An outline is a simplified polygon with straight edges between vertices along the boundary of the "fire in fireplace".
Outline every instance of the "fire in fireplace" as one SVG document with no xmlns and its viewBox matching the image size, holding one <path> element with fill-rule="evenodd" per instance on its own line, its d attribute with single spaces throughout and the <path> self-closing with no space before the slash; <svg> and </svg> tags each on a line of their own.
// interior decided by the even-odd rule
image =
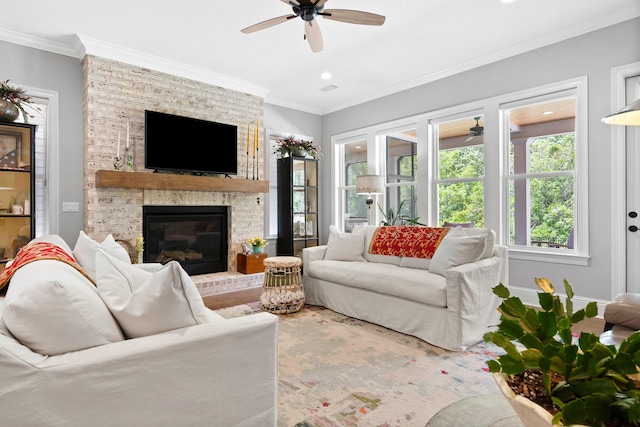
<svg viewBox="0 0 640 427">
<path fill-rule="evenodd" d="M 143 206 L 143 235 L 145 243 L 144 254 L 144 261 L 166 263 L 172 260 L 178 261 L 189 275 L 193 275 L 227 271 L 228 241 L 227 206 Z"/>
</svg>

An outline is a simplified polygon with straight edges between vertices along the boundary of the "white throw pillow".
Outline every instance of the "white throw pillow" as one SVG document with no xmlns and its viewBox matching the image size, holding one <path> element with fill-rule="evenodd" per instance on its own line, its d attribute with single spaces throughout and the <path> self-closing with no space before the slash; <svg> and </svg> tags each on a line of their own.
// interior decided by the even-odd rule
<svg viewBox="0 0 640 427">
<path fill-rule="evenodd" d="M 481 259 L 492 257 L 494 252 L 495 238 L 495 231 L 489 228 L 461 228 L 463 235 L 471 236 L 480 235 L 485 235 L 487 240 L 484 251 L 480 258 Z"/>
<path fill-rule="evenodd" d="M 96 280 L 96 254 L 101 250 L 106 252 L 116 258 L 125 262 L 130 263 L 130 258 L 128 253 L 120 244 L 116 242 L 111 233 L 100 243 L 94 240 L 81 230 L 75 246 L 73 250 L 73 254 L 77 261 L 84 270 L 95 282 Z"/>
<path fill-rule="evenodd" d="M 96 288 L 89 280 L 73 267 L 61 261 L 47 259 L 34 261 L 23 266 L 14 273 L 6 294 L 3 320 L 13 336 L 33 351 L 45 355 L 54 355 L 80 350 L 123 340 L 123 335 L 115 320 L 98 294 Z"/>
<path fill-rule="evenodd" d="M 352 261 L 367 261 L 363 256 L 364 246 L 364 231 L 362 227 L 355 226 L 351 233 L 342 233 L 335 225 L 330 225 L 330 233 L 327 244 L 327 248 L 324 259 L 327 260 Z"/>
<path fill-rule="evenodd" d="M 482 254 L 485 246 L 486 239 L 486 235 L 457 237 L 447 235 L 442 240 L 435 252 L 429 266 L 429 272 L 445 276 L 445 271 L 453 267 L 478 260 Z"/>
<path fill-rule="evenodd" d="M 128 338 L 142 337 L 180 328 L 224 319 L 206 307 L 194 283 L 177 261 L 171 261 L 155 272 L 151 273 L 114 257 L 101 250 L 96 256 L 96 281 L 98 292 Z"/>
</svg>

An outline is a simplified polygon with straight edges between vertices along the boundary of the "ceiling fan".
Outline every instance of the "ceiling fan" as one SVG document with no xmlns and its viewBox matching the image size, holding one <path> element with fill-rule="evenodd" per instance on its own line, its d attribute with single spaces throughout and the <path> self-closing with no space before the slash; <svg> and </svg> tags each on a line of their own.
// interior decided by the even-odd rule
<svg viewBox="0 0 640 427">
<path fill-rule="evenodd" d="M 323 39 L 317 21 L 315 20 L 316 16 L 321 16 L 326 19 L 348 23 L 366 25 L 381 26 L 385 21 L 385 16 L 362 11 L 342 9 L 323 9 L 327 0 L 280 0 L 292 7 L 294 13 L 266 20 L 248 27 L 241 30 L 241 32 L 247 34 L 272 27 L 285 22 L 294 18 L 299 17 L 305 22 L 305 38 L 308 42 L 313 52 L 320 52 L 323 48 Z"/>
<path fill-rule="evenodd" d="M 473 118 L 476 122 L 475 126 L 471 127 L 469 130 L 469 137 L 464 141 L 467 142 L 473 139 L 478 136 L 482 136 L 484 131 L 484 127 L 479 125 L 479 120 L 482 118 L 479 116 Z"/>
</svg>

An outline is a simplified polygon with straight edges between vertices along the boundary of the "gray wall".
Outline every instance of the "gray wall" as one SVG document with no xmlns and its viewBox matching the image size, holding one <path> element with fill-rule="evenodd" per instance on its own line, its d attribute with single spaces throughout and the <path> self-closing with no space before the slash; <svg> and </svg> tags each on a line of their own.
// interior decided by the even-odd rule
<svg viewBox="0 0 640 427">
<path fill-rule="evenodd" d="M 62 202 L 78 202 L 79 206 L 83 206 L 83 118 L 82 67 L 79 59 L 0 41 L 0 77 L 2 81 L 9 79 L 16 85 L 58 92 L 59 98 L 59 206 L 50 206 L 50 212 L 58 211 L 59 225 L 58 233 L 73 247 L 83 223 L 82 213 L 62 213 Z"/>
<path fill-rule="evenodd" d="M 589 186 L 589 230 L 591 259 L 587 267 L 516 260 L 511 260 L 509 264 L 511 286 L 537 290 L 533 277 L 548 277 L 562 290 L 562 278 L 569 279 L 580 297 L 605 300 L 611 299 L 611 268 L 610 211 L 607 207 L 611 205 L 611 128 L 600 121 L 603 116 L 610 114 L 611 96 L 611 68 L 640 61 L 640 17 L 629 21 L 446 78 L 409 90 L 323 116 L 323 149 L 329 152 L 330 136 L 348 131 L 401 118 L 583 76 L 588 76 Z M 326 183 L 321 197 L 323 230 L 328 230 L 330 198 Z M 323 176 L 329 176 L 330 162 L 323 162 L 322 167 Z"/>
</svg>

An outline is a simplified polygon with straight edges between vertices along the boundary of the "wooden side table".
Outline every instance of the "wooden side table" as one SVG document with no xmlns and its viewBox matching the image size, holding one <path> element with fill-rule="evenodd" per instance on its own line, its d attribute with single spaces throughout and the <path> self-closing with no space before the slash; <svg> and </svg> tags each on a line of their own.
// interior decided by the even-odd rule
<svg viewBox="0 0 640 427">
<path fill-rule="evenodd" d="M 250 274 L 264 272 L 264 267 L 263 260 L 267 258 L 267 253 L 251 254 L 237 253 L 237 271 L 244 274 Z"/>
</svg>

